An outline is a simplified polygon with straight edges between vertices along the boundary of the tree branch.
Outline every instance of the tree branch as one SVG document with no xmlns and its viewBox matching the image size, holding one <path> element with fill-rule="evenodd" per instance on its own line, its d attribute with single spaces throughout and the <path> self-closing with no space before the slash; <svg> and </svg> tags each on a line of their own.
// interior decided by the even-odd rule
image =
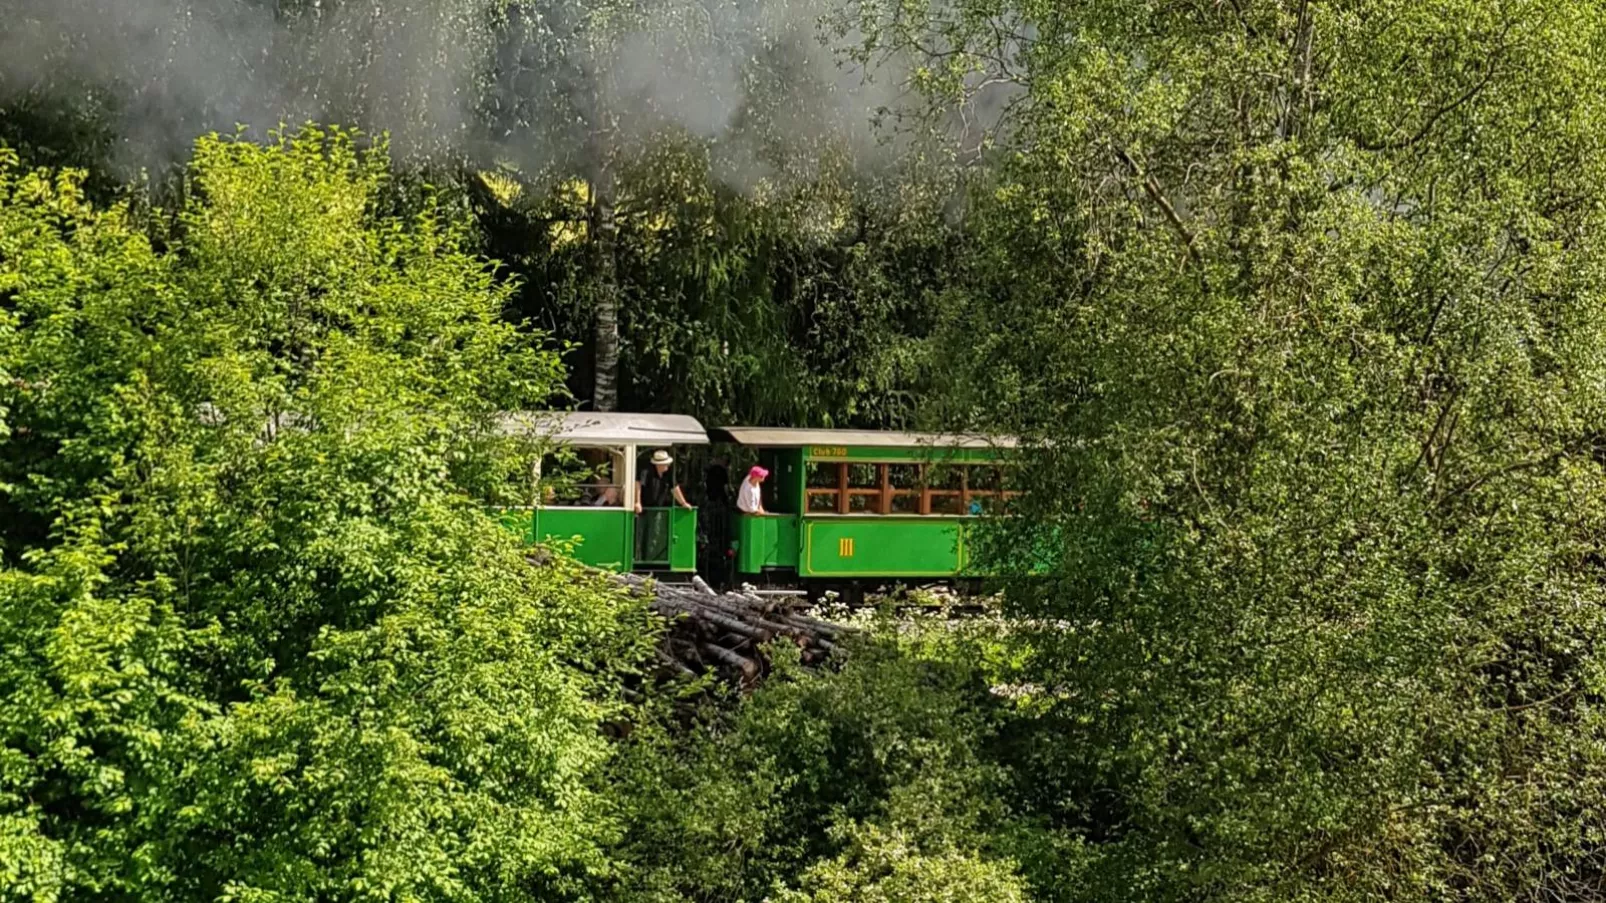
<svg viewBox="0 0 1606 903">
<path fill-rule="evenodd" d="M 1240 0 L 1230 0 L 1231 5 L 1236 15 L 1247 36 L 1252 40 L 1258 39 L 1258 33 L 1248 20 L 1241 4 Z"/>
<path fill-rule="evenodd" d="M 1447 493 L 1440 504 L 1447 504 L 1453 500 L 1470 492 L 1491 480 L 1528 470 L 1539 468 L 1562 459 L 1567 455 L 1563 450 L 1537 459 L 1518 462 L 1498 468 L 1478 477 Z"/>
<path fill-rule="evenodd" d="M 1409 137 L 1392 141 L 1373 141 L 1366 139 L 1357 139 L 1357 146 L 1363 150 L 1374 151 L 1399 150 L 1409 148 L 1427 137 L 1439 120 L 1472 100 L 1486 89 L 1498 69 L 1506 37 L 1515 23 L 1511 21 L 1501 33 L 1500 50 L 1491 54 L 1482 76 L 1477 82 L 1449 103 L 1435 110 L 1415 133 Z"/>
<path fill-rule="evenodd" d="M 1189 256 L 1197 266 L 1203 267 L 1203 261 L 1197 247 L 1196 236 L 1186 225 L 1153 176 L 1145 172 L 1125 149 L 1117 146 L 1114 150 L 1118 157 L 1135 178 L 1139 179 L 1150 200 L 1160 207 L 1170 225 L 1184 242 Z"/>
</svg>

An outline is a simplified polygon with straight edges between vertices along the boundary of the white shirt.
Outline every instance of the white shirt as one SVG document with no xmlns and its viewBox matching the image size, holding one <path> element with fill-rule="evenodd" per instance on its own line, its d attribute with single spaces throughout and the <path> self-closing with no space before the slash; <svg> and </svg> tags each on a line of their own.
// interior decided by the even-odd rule
<svg viewBox="0 0 1606 903">
<path fill-rule="evenodd" d="M 751 514 L 756 513 L 760 510 L 761 502 L 760 487 L 749 479 L 743 479 L 737 497 L 737 506 L 740 511 Z"/>
</svg>

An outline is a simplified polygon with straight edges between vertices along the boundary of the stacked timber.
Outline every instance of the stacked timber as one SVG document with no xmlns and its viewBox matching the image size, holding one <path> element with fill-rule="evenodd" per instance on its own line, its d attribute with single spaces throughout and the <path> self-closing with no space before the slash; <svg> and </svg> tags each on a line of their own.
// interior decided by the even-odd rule
<svg viewBox="0 0 1606 903">
<path fill-rule="evenodd" d="M 638 594 L 650 597 L 650 607 L 670 623 L 656 655 L 664 671 L 687 676 L 712 672 L 747 686 L 762 678 L 770 670 L 766 647 L 775 642 L 789 642 L 798 646 L 803 662 L 817 664 L 839 650 L 839 642 L 850 629 L 806 614 L 801 603 L 779 597 L 767 599 L 747 590 L 717 593 L 697 576 L 688 584 L 666 583 L 632 574 L 619 574 L 614 577 Z"/>
</svg>

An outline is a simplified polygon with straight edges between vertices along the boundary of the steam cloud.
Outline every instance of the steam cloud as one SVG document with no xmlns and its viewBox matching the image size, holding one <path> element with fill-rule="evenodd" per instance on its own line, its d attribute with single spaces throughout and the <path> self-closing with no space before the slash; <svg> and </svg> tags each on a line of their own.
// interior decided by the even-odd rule
<svg viewBox="0 0 1606 903">
<path fill-rule="evenodd" d="M 397 152 L 415 158 L 510 162 L 528 171 L 584 164 L 597 123 L 610 122 L 617 142 L 647 141 L 668 127 L 713 143 L 722 177 L 741 185 L 770 174 L 778 156 L 808 157 L 810 142 L 835 141 L 865 164 L 881 153 L 871 117 L 899 103 L 898 73 L 857 71 L 818 39 L 817 20 L 834 5 L 827 0 L 655 0 L 650 5 L 554 0 L 519 4 L 490 0 L 0 0 L 0 103 L 46 107 L 77 104 L 110 114 L 116 126 L 114 163 L 158 169 L 186 159 L 192 140 L 202 133 L 316 120 L 389 132 Z M 606 8 L 618 13 L 604 23 L 598 11 Z"/>
</svg>

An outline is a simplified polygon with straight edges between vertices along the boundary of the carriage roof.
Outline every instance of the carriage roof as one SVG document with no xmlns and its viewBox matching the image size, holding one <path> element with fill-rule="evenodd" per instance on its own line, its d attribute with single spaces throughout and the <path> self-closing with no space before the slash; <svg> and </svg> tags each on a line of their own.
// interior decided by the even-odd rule
<svg viewBox="0 0 1606 903">
<path fill-rule="evenodd" d="M 502 428 L 508 432 L 527 435 L 550 435 L 557 443 L 573 445 L 707 445 L 710 439 L 696 418 L 684 415 L 648 414 L 616 412 L 518 412 L 502 416 Z"/>
<path fill-rule="evenodd" d="M 749 427 L 725 427 L 712 429 L 709 433 L 714 439 L 753 447 L 770 448 L 793 448 L 809 446 L 834 446 L 899 449 L 926 447 L 979 449 L 983 448 L 1012 449 L 1019 444 L 1014 437 L 995 437 L 976 434 L 937 433 L 836 429 L 816 429 Z"/>
</svg>

